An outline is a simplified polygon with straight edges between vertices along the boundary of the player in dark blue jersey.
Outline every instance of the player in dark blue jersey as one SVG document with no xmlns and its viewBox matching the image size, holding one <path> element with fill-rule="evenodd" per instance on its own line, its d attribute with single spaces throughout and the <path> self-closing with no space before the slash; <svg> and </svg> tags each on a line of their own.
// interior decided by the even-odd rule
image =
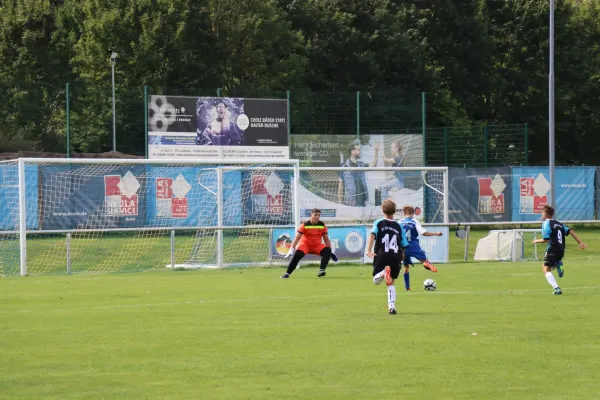
<svg viewBox="0 0 600 400">
<path fill-rule="evenodd" d="M 398 278 L 400 271 L 404 249 L 408 244 L 402 228 L 398 222 L 393 219 L 396 211 L 396 204 L 390 200 L 384 200 L 382 204 L 382 208 L 385 218 L 375 221 L 368 240 L 366 250 L 368 256 L 373 258 L 373 282 L 378 285 L 385 280 L 387 286 L 388 296 L 388 308 L 390 314 L 398 314 L 395 307 L 396 295 L 394 281 Z"/>
<path fill-rule="evenodd" d="M 562 290 L 558 285 L 554 276 L 551 271 L 556 268 L 560 279 L 564 274 L 562 259 L 564 255 L 566 244 L 566 236 L 570 235 L 575 239 L 578 244 L 580 249 L 584 250 L 588 246 L 581 241 L 574 231 L 558 221 L 554 219 L 555 209 L 547 204 L 543 209 L 542 213 L 544 221 L 542 227 L 542 239 L 533 240 L 533 244 L 544 243 L 548 243 L 544 260 L 543 269 L 546 279 L 554 290 L 553 294 L 558 295 L 562 294 Z"/>
<path fill-rule="evenodd" d="M 405 289 L 410 291 L 410 283 L 409 266 L 413 264 L 411 258 L 415 258 L 423 264 L 424 268 L 433 272 L 437 272 L 437 268 L 429 262 L 425 253 L 420 246 L 419 236 L 442 236 L 442 232 L 429 232 L 424 229 L 418 220 L 414 219 L 415 210 L 413 206 L 408 205 L 403 208 L 403 213 L 405 218 L 400 221 L 401 226 L 402 226 L 408 242 L 408 246 L 404 255 L 404 275 Z"/>
</svg>

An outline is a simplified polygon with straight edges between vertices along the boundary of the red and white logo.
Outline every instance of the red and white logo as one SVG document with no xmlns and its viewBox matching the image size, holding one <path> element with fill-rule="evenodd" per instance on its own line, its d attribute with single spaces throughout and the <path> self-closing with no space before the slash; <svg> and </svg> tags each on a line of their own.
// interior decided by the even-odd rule
<svg viewBox="0 0 600 400">
<path fill-rule="evenodd" d="M 547 194 L 550 188 L 550 184 L 544 176 L 541 172 L 536 178 L 530 177 L 520 178 L 520 214 L 540 214 L 544 206 L 548 204 L 548 196 Z"/>
<path fill-rule="evenodd" d="M 268 175 L 252 175 L 252 193 L 251 191 L 252 206 L 253 213 L 277 215 L 283 215 L 283 197 L 281 193 L 284 187 L 284 184 L 280 178 L 273 172 Z"/>
<path fill-rule="evenodd" d="M 189 214 L 188 201 L 186 197 L 187 193 L 191 190 L 191 186 L 181 173 L 175 179 L 169 178 L 156 178 L 156 213 L 157 217 L 170 218 L 187 218 Z"/>
<path fill-rule="evenodd" d="M 140 184 L 134 175 L 129 171 L 122 177 L 119 175 L 110 175 L 104 176 L 105 196 L 105 211 L 106 215 L 117 216 L 137 216 L 139 200 L 137 192 L 140 188 Z"/>
<path fill-rule="evenodd" d="M 496 174 L 495 178 L 478 178 L 479 188 L 478 213 L 481 214 L 502 214 L 505 210 L 505 198 L 502 192 L 506 188 L 506 184 L 500 175 Z"/>
</svg>

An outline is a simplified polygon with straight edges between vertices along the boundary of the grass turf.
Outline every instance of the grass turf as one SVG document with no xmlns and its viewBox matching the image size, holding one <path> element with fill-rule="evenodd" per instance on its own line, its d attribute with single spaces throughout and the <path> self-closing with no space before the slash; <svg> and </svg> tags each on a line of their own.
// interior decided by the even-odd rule
<svg viewBox="0 0 600 400">
<path fill-rule="evenodd" d="M 441 266 L 436 275 L 417 267 L 411 272 L 414 292 L 406 293 L 398 281 L 398 316 L 387 315 L 385 287 L 372 285 L 369 266 L 331 266 L 326 278 L 317 279 L 315 268 L 301 268 L 288 280 L 279 279 L 283 269 L 246 269 L 83 276 L 10 277 L 0 280 L 0 323 L 4 339 L 0 343 L 0 398 L 121 399 L 372 399 L 412 398 L 477 399 L 524 398 L 531 399 L 598 398 L 600 361 L 600 269 L 596 267 L 600 234 L 587 230 L 581 234 L 592 249 L 579 253 L 569 239 L 562 296 L 553 296 L 538 263 L 456 263 Z M 430 276 L 438 282 L 438 292 L 426 293 L 419 289 L 422 281 Z M 451 241 L 451 258 L 460 258 L 460 242 Z"/>
</svg>

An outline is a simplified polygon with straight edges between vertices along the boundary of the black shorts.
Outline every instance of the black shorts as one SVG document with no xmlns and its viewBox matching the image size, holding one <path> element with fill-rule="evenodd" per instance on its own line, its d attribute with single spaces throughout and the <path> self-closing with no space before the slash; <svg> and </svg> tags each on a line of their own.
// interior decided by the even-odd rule
<svg viewBox="0 0 600 400">
<path fill-rule="evenodd" d="M 556 268 L 556 264 L 560 261 L 561 261 L 564 255 L 564 252 L 562 253 L 557 252 L 549 250 L 550 251 L 546 251 L 544 258 L 544 265 L 553 269 Z"/>
<path fill-rule="evenodd" d="M 373 261 L 373 276 L 374 276 L 384 270 L 386 266 L 390 266 L 391 270 L 391 277 L 396 280 L 399 276 L 402 260 L 401 256 L 397 255 L 389 255 L 376 255 Z"/>
</svg>

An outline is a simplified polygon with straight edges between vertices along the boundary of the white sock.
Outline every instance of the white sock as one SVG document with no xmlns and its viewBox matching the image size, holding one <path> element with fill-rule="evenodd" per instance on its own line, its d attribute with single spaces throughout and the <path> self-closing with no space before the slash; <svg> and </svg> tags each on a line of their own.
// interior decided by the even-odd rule
<svg viewBox="0 0 600 400">
<path fill-rule="evenodd" d="M 390 309 L 395 308 L 396 294 L 396 290 L 394 285 L 391 285 L 387 287 L 388 291 L 388 308 Z"/>
<path fill-rule="evenodd" d="M 551 272 L 547 272 L 546 271 L 545 276 L 549 284 L 555 289 L 559 286 L 558 285 L 554 276 Z"/>
<path fill-rule="evenodd" d="M 379 285 L 384 279 L 385 275 L 385 271 L 383 271 L 373 276 L 373 282 L 375 285 Z"/>
</svg>

